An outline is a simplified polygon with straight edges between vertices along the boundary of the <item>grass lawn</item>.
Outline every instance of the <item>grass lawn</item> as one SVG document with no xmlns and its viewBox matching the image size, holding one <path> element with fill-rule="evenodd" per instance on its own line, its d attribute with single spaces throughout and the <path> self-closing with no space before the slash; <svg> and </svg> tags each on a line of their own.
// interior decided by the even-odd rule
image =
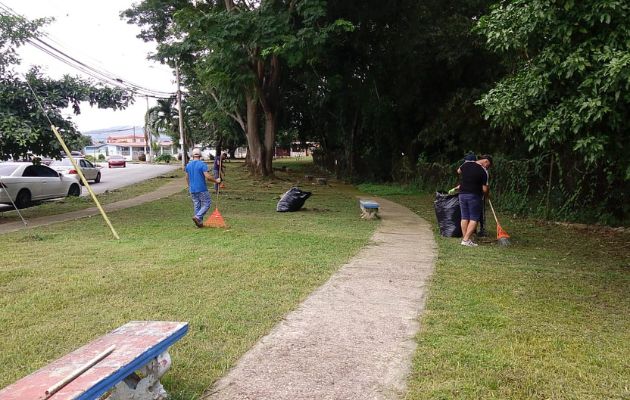
<svg viewBox="0 0 630 400">
<path fill-rule="evenodd" d="M 277 171 L 278 179 L 254 181 L 246 176 L 240 163 L 227 163 L 226 188 L 216 201 L 230 229 L 196 229 L 191 220 L 191 201 L 184 191 L 168 199 L 109 214 L 122 240 L 115 241 L 100 216 L 1 236 L 0 244 L 0 388 L 130 320 L 173 320 L 190 322 L 190 333 L 172 348 L 173 367 L 162 381 L 175 400 L 194 399 L 234 364 L 242 354 L 369 240 L 377 222 L 358 219 L 357 191 L 346 186 L 313 186 L 303 175 L 316 175 L 305 162 L 286 161 L 275 164 L 290 171 Z M 630 399 L 630 234 L 581 230 L 498 214 L 504 227 L 511 235 L 512 247 L 500 247 L 494 240 L 494 222 L 488 219 L 490 238 L 482 239 L 479 248 L 464 248 L 457 239 L 437 237 L 439 256 L 428 296 L 409 386 L 407 399 Z M 434 224 L 433 196 L 380 187 L 364 189 L 405 205 Z M 274 209 L 280 195 L 300 179 L 303 189 L 315 192 L 302 212 L 277 214 Z M 44 214 L 52 211 L 35 207 L 30 212 Z"/>
<path fill-rule="evenodd" d="M 495 224 L 489 211 L 487 225 L 490 237 L 481 240 L 480 248 L 469 248 L 459 245 L 459 239 L 440 237 L 436 227 L 439 256 L 428 297 L 409 386 L 408 399 L 630 399 L 630 235 L 605 231 L 583 230 L 517 218 L 499 214 L 501 225 L 511 236 L 512 247 L 501 247 L 496 244 Z M 407 206 L 436 226 L 432 195 L 413 194 L 381 187 L 364 188 Z"/>
<path fill-rule="evenodd" d="M 314 186 L 305 182 L 300 187 L 313 193 L 302 212 L 278 213 L 274 209 L 280 196 L 309 171 L 305 165 L 288 161 L 277 165 L 288 166 L 289 172 L 278 172 L 278 179 L 254 181 L 246 176 L 241 163 L 227 163 L 226 187 L 218 199 L 218 206 L 230 229 L 198 229 L 193 225 L 191 200 L 184 191 L 167 199 L 109 214 L 122 240 L 114 240 L 101 218 L 96 217 L 3 235 L 0 242 L 0 366 L 0 388 L 5 386 L 99 336 L 131 320 L 172 320 L 190 322 L 190 332 L 170 350 L 174 365 L 162 382 L 175 399 L 194 399 L 236 362 L 238 358 L 367 242 L 378 222 L 360 220 L 355 189 L 342 186 Z"/>
</svg>

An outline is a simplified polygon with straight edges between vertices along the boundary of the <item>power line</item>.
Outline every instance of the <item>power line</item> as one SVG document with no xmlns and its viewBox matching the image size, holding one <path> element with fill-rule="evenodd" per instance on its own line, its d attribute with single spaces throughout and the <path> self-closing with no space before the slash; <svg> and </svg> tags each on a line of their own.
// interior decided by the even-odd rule
<svg viewBox="0 0 630 400">
<path fill-rule="evenodd" d="M 74 58 L 39 38 L 28 39 L 28 43 L 59 61 L 76 69 L 102 82 L 129 90 L 141 95 L 157 98 L 165 98 L 172 97 L 174 93 L 159 91 L 145 88 L 141 86 L 124 80 L 107 71 L 104 72 Z M 0 8 L 19 18 L 26 20 L 26 18 L 18 14 L 8 6 L 0 2 Z"/>
<path fill-rule="evenodd" d="M 168 98 L 173 97 L 176 93 L 165 92 L 148 89 L 143 87 L 126 81 L 111 74 L 98 70 L 55 48 L 39 38 L 28 39 L 29 44 L 59 61 L 76 69 L 102 82 L 115 86 L 130 90 L 140 95 L 156 98 Z"/>
<path fill-rule="evenodd" d="M 28 40 L 28 43 L 39 50 L 61 62 L 73 68 L 78 70 L 99 81 L 110 85 L 129 90 L 136 94 L 146 97 L 157 98 L 170 98 L 175 96 L 175 92 L 168 92 L 150 89 L 123 79 L 106 70 L 101 70 L 91 66 L 69 55 L 48 43 L 40 38 L 36 37 Z M 0 1 L 0 9 L 12 15 L 24 20 L 29 20 L 16 12 Z"/>
</svg>

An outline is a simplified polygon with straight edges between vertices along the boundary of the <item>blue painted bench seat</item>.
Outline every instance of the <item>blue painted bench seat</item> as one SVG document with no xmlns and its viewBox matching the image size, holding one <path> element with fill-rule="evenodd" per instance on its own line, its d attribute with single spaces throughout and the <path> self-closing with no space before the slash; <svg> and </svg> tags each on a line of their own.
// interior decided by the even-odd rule
<svg viewBox="0 0 630 400">
<path fill-rule="evenodd" d="M 93 400 L 112 389 L 109 399 L 114 400 L 132 399 L 136 396 L 152 396 L 143 398 L 165 399 L 167 395 L 159 381 L 171 364 L 167 350 L 188 332 L 188 323 L 182 322 L 152 321 L 132 321 L 53 362 L 35 372 L 0 390 L 0 400 L 20 400 L 29 399 L 52 400 Z M 141 375 L 137 375 L 135 371 L 140 371 Z"/>
<path fill-rule="evenodd" d="M 360 207 L 362 212 L 361 218 L 366 219 L 372 219 L 378 217 L 378 212 L 380 207 L 378 203 L 372 200 L 359 200 Z"/>
</svg>

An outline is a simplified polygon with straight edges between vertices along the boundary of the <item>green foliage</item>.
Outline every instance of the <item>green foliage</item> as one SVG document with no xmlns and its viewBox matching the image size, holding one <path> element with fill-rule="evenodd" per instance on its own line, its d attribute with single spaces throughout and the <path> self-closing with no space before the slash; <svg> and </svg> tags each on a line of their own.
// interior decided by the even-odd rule
<svg viewBox="0 0 630 400">
<path fill-rule="evenodd" d="M 100 108 L 122 109 L 133 101 L 131 94 L 125 91 L 92 84 L 92 82 L 68 76 L 55 80 L 44 77 L 36 66 L 32 68 L 23 79 L 13 72 L 11 67 L 19 62 L 16 53 L 16 48 L 27 40 L 38 35 L 38 28 L 47 21 L 40 20 L 29 22 L 16 17 L 0 15 L 0 159 L 17 158 L 30 152 L 41 155 L 55 157 L 60 155 L 61 148 L 50 128 L 51 124 L 57 127 L 67 145 L 72 149 L 83 147 L 90 140 L 78 133 L 73 122 L 62 115 L 62 109 L 71 106 L 76 114 L 80 113 L 80 102 L 85 101 Z"/>
<path fill-rule="evenodd" d="M 422 191 L 415 187 L 396 184 L 379 184 L 363 183 L 356 186 L 362 192 L 368 193 L 377 196 L 384 196 L 407 195 L 417 195 L 422 193 Z"/>
<path fill-rule="evenodd" d="M 596 0 L 552 2 L 540 0 L 514 0 L 497 4 L 490 14 L 481 18 L 475 30 L 485 37 L 489 48 L 497 52 L 506 53 L 512 64 L 512 73 L 502 80 L 478 102 L 493 125 L 521 130 L 532 150 L 555 151 L 563 160 L 580 156 L 589 168 L 608 171 L 612 180 L 630 179 L 627 135 L 630 125 L 627 118 L 630 108 L 630 7 L 627 1 Z"/>
<path fill-rule="evenodd" d="M 8 15 L 0 14 L 0 76 L 3 76 L 11 65 L 18 64 L 20 60 L 15 49 L 28 41 L 28 40 L 37 36 L 40 28 L 51 20 L 49 19 L 38 19 L 30 21 Z"/>
<path fill-rule="evenodd" d="M 160 163 L 169 163 L 175 159 L 170 155 L 168 154 L 162 154 L 156 157 L 155 157 L 154 161 Z"/>
<path fill-rule="evenodd" d="M 98 159 L 100 161 L 104 161 L 106 158 L 104 154 L 99 154 Z"/>
<path fill-rule="evenodd" d="M 337 32 L 353 29 L 347 21 L 326 19 L 326 2 L 319 0 L 240 2 L 204 2 L 192 6 L 187 2 L 170 2 L 145 0 L 122 13 L 129 21 L 143 26 L 141 38 L 159 41 L 159 51 L 154 57 L 171 64 L 177 59 L 185 83 L 191 90 L 187 100 L 187 133 L 198 143 L 215 143 L 219 146 L 235 147 L 243 142 L 246 132 L 250 150 L 249 163 L 259 163 L 264 159 L 262 173 L 270 173 L 272 149 L 278 127 L 276 122 L 286 103 L 280 101 L 286 71 L 293 69 L 301 70 L 316 62 L 324 50 L 329 36 Z M 246 97 L 255 101 L 246 112 Z M 266 115 L 264 119 L 257 117 L 258 113 Z M 265 127 L 260 132 L 258 126 Z M 253 151 L 262 148 L 263 152 Z"/>
<path fill-rule="evenodd" d="M 555 220 L 604 224 L 609 225 L 627 225 L 630 221 L 630 208 L 627 197 L 630 190 L 630 185 L 624 184 L 617 186 L 617 181 L 607 181 L 600 171 L 586 169 L 582 163 L 580 171 L 575 169 L 576 165 L 572 160 L 560 162 L 549 154 L 529 159 L 511 160 L 501 156 L 494 157 L 493 165 L 490 171 L 490 190 L 493 203 L 504 211 L 524 216 Z M 431 163 L 419 161 L 410 180 L 410 186 L 421 192 L 446 191 L 457 184 L 456 170 L 461 163 L 447 164 Z M 551 181 L 549 178 L 550 168 L 552 168 Z"/>
<path fill-rule="evenodd" d="M 347 19 L 356 29 L 334 36 L 332 45 L 313 68 L 295 76 L 287 102 L 294 104 L 289 121 L 297 127 L 301 135 L 313 138 L 322 144 L 324 166 L 343 175 L 355 178 L 381 181 L 409 177 L 409 163 L 400 158 L 404 155 L 413 163 L 422 152 L 429 161 L 450 162 L 482 138 L 488 147 L 485 151 L 509 148 L 520 150 L 510 136 L 503 139 L 497 130 L 491 129 L 474 103 L 480 93 L 503 70 L 496 57 L 483 50 L 480 41 L 469 32 L 473 23 L 492 1 L 450 1 L 446 7 L 443 1 L 403 1 L 385 4 L 379 0 L 332 2 L 328 3 L 328 19 Z"/>
<path fill-rule="evenodd" d="M 179 143 L 179 118 L 178 111 L 175 105 L 176 100 L 175 97 L 164 99 L 158 99 L 156 105 L 147 110 L 145 117 L 145 128 L 157 139 L 159 139 L 160 134 L 166 134 L 175 142 Z"/>
<path fill-rule="evenodd" d="M 425 191 L 447 191 L 456 186 L 457 184 L 457 177 L 455 172 L 461 163 L 447 164 L 434 163 L 419 161 L 416 165 L 414 172 L 414 177 L 413 181 L 415 186 Z"/>
</svg>

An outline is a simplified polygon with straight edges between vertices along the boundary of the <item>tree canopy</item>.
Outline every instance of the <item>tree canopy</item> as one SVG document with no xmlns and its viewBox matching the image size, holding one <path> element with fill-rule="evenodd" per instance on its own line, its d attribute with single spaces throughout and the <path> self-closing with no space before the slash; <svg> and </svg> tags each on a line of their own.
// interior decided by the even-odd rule
<svg viewBox="0 0 630 400">
<path fill-rule="evenodd" d="M 496 126 L 521 130 L 530 150 L 553 151 L 564 157 L 579 155 L 590 168 L 601 166 L 607 170 L 608 179 L 630 178 L 630 159 L 627 155 L 628 142 L 630 99 L 630 4 L 626 1 L 605 0 L 559 1 L 536 0 L 515 0 L 497 3 L 489 14 L 481 18 L 475 29 L 485 37 L 489 48 L 510 60 L 510 73 L 480 99 L 479 104 L 484 107 L 485 116 Z"/>
<path fill-rule="evenodd" d="M 0 159 L 20 158 L 30 152 L 39 155 L 56 157 L 60 155 L 61 147 L 57 142 L 50 128 L 51 124 L 56 125 L 69 146 L 73 148 L 82 148 L 85 143 L 73 122 L 63 117 L 62 111 L 71 106 L 75 114 L 80 114 L 82 101 L 101 108 L 122 109 L 133 101 L 132 94 L 124 90 L 106 87 L 89 81 L 67 75 L 60 79 L 51 79 L 44 76 L 37 67 L 31 68 L 29 72 L 23 76 L 16 73 L 13 67 L 21 62 L 15 49 L 30 40 L 34 40 L 39 34 L 38 29 L 49 20 L 27 21 L 19 17 L 0 15 Z"/>
<path fill-rule="evenodd" d="M 313 61 L 331 33 L 352 28 L 340 20 L 326 21 L 326 2 L 319 0 L 303 0 L 295 1 L 265 0 L 258 2 L 237 1 L 233 0 L 198 2 L 195 6 L 184 2 L 166 2 L 155 0 L 145 0 L 121 14 L 130 22 L 139 24 L 144 28 L 140 36 L 146 40 L 154 39 L 161 43 L 156 58 L 180 65 L 186 82 L 198 92 L 190 96 L 204 95 L 213 101 L 196 100 L 195 105 L 206 107 L 197 114 L 211 120 L 213 126 L 228 125 L 221 115 L 230 117 L 242 131 L 248 142 L 248 163 L 252 172 L 263 175 L 273 174 L 271 165 L 278 128 L 278 117 L 285 106 L 281 101 L 285 78 L 290 69 L 306 68 Z"/>
</svg>

